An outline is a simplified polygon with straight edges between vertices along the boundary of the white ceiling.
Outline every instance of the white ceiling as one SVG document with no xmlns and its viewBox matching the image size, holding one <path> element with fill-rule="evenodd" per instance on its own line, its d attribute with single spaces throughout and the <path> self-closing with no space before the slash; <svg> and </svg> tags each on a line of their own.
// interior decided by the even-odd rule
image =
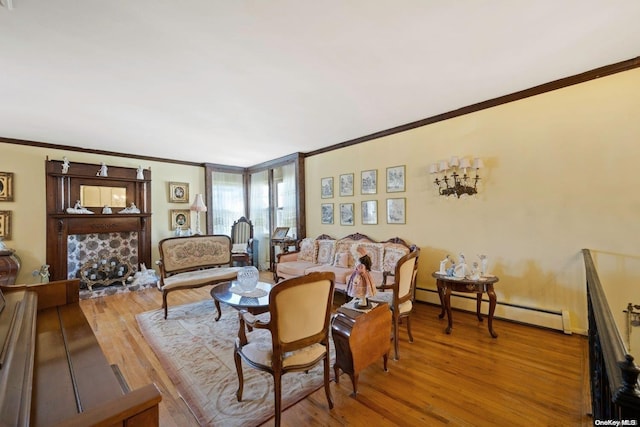
<svg viewBox="0 0 640 427">
<path fill-rule="evenodd" d="M 640 55 L 640 0 L 277 0 L 12 0 L 13 8 L 0 7 L 0 137 L 12 138 L 185 161 L 249 166 L 296 152 L 307 152 L 398 126 Z"/>
</svg>

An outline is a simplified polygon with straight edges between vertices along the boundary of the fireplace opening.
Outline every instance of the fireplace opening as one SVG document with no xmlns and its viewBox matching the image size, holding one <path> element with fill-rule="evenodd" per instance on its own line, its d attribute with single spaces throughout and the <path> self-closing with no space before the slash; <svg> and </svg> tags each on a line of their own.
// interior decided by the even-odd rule
<svg viewBox="0 0 640 427">
<path fill-rule="evenodd" d="M 67 271 L 69 279 L 80 278 L 80 289 L 94 291 L 98 289 L 116 286 L 126 286 L 138 270 L 138 232 L 114 232 L 110 233 L 75 234 L 67 237 Z"/>
</svg>

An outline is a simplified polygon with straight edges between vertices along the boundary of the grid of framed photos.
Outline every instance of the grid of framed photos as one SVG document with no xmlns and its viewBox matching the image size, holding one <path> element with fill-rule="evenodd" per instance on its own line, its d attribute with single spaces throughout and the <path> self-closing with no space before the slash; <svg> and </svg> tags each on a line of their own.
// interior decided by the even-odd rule
<svg viewBox="0 0 640 427">
<path fill-rule="evenodd" d="M 406 191 L 406 165 L 399 165 L 386 168 L 383 178 L 385 182 L 379 186 L 379 175 L 377 169 L 361 170 L 358 182 L 355 173 L 346 173 L 338 175 L 335 192 L 334 191 L 334 177 L 323 177 L 320 182 L 322 199 L 332 199 L 336 197 L 353 197 L 356 193 L 356 188 L 359 184 L 360 195 L 377 195 L 380 186 L 388 193 L 401 193 Z M 383 201 L 372 199 L 363 200 L 359 203 L 360 215 L 360 221 L 362 225 L 377 225 L 381 219 L 379 217 L 379 207 L 380 203 L 385 211 L 382 215 L 387 224 L 406 224 L 406 197 L 395 197 L 390 195 Z M 322 202 L 320 206 L 321 224 L 330 225 L 337 223 L 344 226 L 351 226 L 356 224 L 356 203 L 341 200 L 338 204 Z M 339 218 L 335 219 L 336 214 Z"/>
</svg>

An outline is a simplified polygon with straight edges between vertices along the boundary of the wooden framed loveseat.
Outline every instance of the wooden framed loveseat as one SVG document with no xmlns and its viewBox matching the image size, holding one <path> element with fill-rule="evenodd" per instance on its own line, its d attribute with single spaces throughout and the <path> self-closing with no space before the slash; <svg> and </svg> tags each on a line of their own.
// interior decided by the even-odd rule
<svg viewBox="0 0 640 427">
<path fill-rule="evenodd" d="M 230 237 L 226 235 L 196 235 L 183 237 L 172 237 L 164 239 L 159 242 L 159 249 L 160 259 L 155 263 L 159 266 L 160 278 L 158 282 L 158 288 L 162 291 L 163 299 L 164 318 L 166 319 L 168 314 L 167 296 L 171 292 L 179 290 L 196 288 L 236 279 L 238 271 L 243 267 L 231 267 L 232 254 L 231 250 L 232 246 Z"/>
<path fill-rule="evenodd" d="M 303 238 L 299 244 L 299 250 L 278 255 L 275 273 L 276 281 L 296 277 L 313 272 L 322 272 L 327 271 L 335 273 L 335 290 L 342 293 L 346 293 L 346 283 L 358 258 L 357 250 L 360 246 L 366 250 L 372 261 L 371 275 L 375 285 L 379 287 L 388 282 L 387 277 L 393 275 L 397 263 L 401 258 L 417 248 L 406 243 L 403 239 L 396 237 L 380 242 L 374 240 L 363 234 L 355 233 L 338 239 L 325 234 L 321 235 L 316 238 Z"/>
</svg>

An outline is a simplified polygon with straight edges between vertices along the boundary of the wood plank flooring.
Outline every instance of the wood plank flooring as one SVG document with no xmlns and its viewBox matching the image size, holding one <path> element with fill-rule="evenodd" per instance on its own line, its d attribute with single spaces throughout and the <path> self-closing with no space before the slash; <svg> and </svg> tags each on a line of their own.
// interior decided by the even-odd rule
<svg viewBox="0 0 640 427">
<path fill-rule="evenodd" d="M 319 390 L 283 413 L 283 426 L 436 426 L 441 425 L 464 426 L 592 426 L 589 415 L 588 354 L 586 337 L 561 333 L 494 319 L 494 329 L 500 336 L 493 340 L 487 331 L 486 322 L 479 322 L 472 313 L 455 311 L 452 335 L 445 335 L 446 320 L 438 319 L 440 307 L 417 303 L 412 316 L 413 343 L 409 343 L 405 327 L 401 325 L 400 342 L 400 361 L 389 360 L 389 372 L 383 372 L 382 361 L 367 368 L 360 375 L 358 396 L 354 399 L 349 376 L 342 374 L 339 384 L 331 383 L 335 407 L 329 411 L 323 389 Z M 154 381 L 163 394 L 160 406 L 161 426 L 197 426 L 195 420 L 138 329 L 135 314 L 161 307 L 161 292 L 153 288 L 136 292 L 80 301 L 81 305 L 110 363 L 117 363 L 132 390 Z M 209 298 L 209 288 L 171 293 L 169 297 L 170 307 Z M 271 419 L 264 426 L 274 425 Z"/>
</svg>

